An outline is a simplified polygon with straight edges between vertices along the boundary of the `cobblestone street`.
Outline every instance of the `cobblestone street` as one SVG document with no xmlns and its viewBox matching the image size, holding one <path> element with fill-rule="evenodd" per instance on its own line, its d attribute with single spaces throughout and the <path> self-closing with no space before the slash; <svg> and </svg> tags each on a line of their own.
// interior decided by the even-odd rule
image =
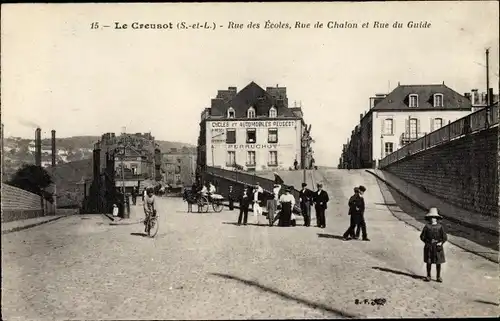
<svg viewBox="0 0 500 321">
<path fill-rule="evenodd" d="M 2 261 L 3 269 L 2 300 L 3 318 L 7 320 L 50 319 L 226 319 L 273 318 L 416 317 L 495 316 L 499 313 L 498 300 L 498 265 L 462 250 L 449 243 L 445 245 L 447 262 L 443 267 L 443 283 L 424 283 L 421 278 L 425 273 L 419 231 L 394 217 L 387 208 L 375 178 L 363 171 L 344 171 L 329 170 L 315 172 L 313 180 L 323 182 L 330 195 L 326 229 L 311 227 L 282 228 L 263 226 L 236 226 L 238 211 L 206 214 L 186 213 L 187 206 L 180 199 L 162 198 L 159 204 L 160 230 L 155 239 L 142 236 L 144 229 L 142 224 L 112 226 L 104 215 L 88 215 L 74 216 L 29 229 L 2 236 Z M 353 241 L 346 242 L 339 239 L 348 226 L 347 199 L 352 193 L 352 187 L 361 184 L 366 186 L 366 219 L 371 242 Z M 384 298 L 387 302 L 382 306 L 369 304 L 376 298 Z M 368 300 L 368 304 L 355 304 L 356 300 Z M 141 207 L 139 203 L 134 210 L 140 213 Z"/>
</svg>

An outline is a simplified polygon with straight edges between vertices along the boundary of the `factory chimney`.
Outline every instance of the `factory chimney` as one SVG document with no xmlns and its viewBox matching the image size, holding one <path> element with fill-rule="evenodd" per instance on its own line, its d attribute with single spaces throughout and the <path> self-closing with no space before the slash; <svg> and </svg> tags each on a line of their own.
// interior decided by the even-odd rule
<svg viewBox="0 0 500 321">
<path fill-rule="evenodd" d="M 35 165 L 37 166 L 41 166 L 41 129 L 39 128 L 37 128 L 35 134 Z"/>
<path fill-rule="evenodd" d="M 56 165 L 56 132 L 57 131 L 53 130 L 51 132 L 51 144 L 52 162 L 52 167 L 55 167 Z"/>
</svg>

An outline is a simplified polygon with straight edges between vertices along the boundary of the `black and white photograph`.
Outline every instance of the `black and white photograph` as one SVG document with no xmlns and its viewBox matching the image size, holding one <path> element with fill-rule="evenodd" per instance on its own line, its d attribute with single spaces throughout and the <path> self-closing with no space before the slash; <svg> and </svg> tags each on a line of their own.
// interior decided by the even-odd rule
<svg viewBox="0 0 500 321">
<path fill-rule="evenodd" d="M 1 320 L 209 320 L 294 319 L 449 318 L 496 317 L 500 316 L 499 231 L 500 188 L 499 89 L 499 10 L 498 1 L 428 1 L 342 2 L 76 3 L 10 3 L 1 5 Z"/>
</svg>

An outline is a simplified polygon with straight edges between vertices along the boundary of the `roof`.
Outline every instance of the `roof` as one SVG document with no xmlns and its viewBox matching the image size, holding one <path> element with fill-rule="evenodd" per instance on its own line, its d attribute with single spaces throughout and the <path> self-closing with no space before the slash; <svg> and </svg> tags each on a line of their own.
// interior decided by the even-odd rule
<svg viewBox="0 0 500 321">
<path fill-rule="evenodd" d="M 437 85 L 400 85 L 397 87 L 373 108 L 374 111 L 393 110 L 404 110 L 408 109 L 417 110 L 426 110 L 430 109 L 435 110 L 450 110 L 471 109 L 472 107 L 470 100 L 443 84 L 439 84 Z M 433 94 L 443 94 L 443 107 L 433 107 Z M 409 107 L 409 98 L 410 94 L 418 94 L 418 107 Z"/>
<path fill-rule="evenodd" d="M 281 100 L 277 99 L 272 96 L 265 90 L 254 82 L 252 81 L 231 99 L 226 101 L 223 99 L 212 99 L 211 116 L 227 116 L 227 111 L 231 106 L 235 111 L 235 118 L 246 118 L 248 108 L 252 106 L 255 108 L 257 117 L 262 116 L 268 116 L 269 110 L 273 105 L 276 108 L 278 117 L 282 116 L 291 117 L 295 117 L 294 113 L 289 109 L 285 102 L 286 101 L 286 97 Z"/>
</svg>

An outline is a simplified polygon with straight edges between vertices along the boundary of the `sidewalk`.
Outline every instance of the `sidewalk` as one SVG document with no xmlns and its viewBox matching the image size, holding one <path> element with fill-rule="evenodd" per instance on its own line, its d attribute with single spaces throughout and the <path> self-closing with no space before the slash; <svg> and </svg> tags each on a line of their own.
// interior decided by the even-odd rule
<svg viewBox="0 0 500 321">
<path fill-rule="evenodd" d="M 54 215 L 50 216 L 47 216 L 34 218 L 30 219 L 20 220 L 9 222 L 1 223 L 1 231 L 2 235 L 30 228 L 61 219 L 65 217 L 71 216 L 73 215 Z"/>
<path fill-rule="evenodd" d="M 491 217 L 471 212 L 448 203 L 441 199 L 425 192 L 412 184 L 407 182 L 388 172 L 376 169 L 366 169 L 367 172 L 375 176 L 386 183 L 386 184 L 395 189 L 423 209 L 427 210 L 431 207 L 437 207 L 441 215 L 450 221 L 482 231 L 497 236 L 499 235 L 498 228 L 499 222 L 497 217 Z"/>
</svg>

